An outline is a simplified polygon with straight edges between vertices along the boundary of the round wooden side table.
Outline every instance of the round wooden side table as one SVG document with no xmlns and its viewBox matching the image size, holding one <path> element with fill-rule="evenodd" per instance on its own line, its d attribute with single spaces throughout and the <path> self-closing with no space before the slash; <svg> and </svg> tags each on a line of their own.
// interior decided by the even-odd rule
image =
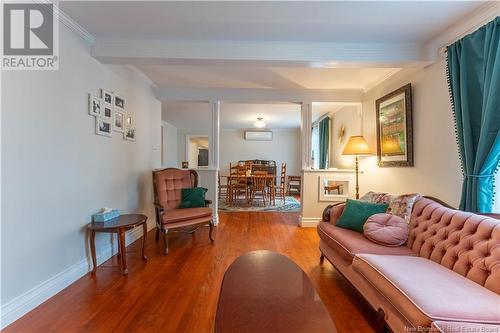
<svg viewBox="0 0 500 333">
<path fill-rule="evenodd" d="M 92 222 L 86 227 L 91 231 L 90 240 L 91 251 L 93 266 L 92 274 L 95 274 L 97 268 L 95 244 L 95 236 L 96 232 L 117 233 L 118 237 L 118 247 L 119 251 L 118 253 L 120 260 L 122 274 L 127 276 L 128 272 L 126 258 L 125 236 L 125 232 L 138 226 L 142 225 L 143 229 L 143 233 L 142 254 L 143 260 L 147 260 L 145 253 L 147 230 L 147 216 L 140 214 L 125 214 L 116 218 L 103 222 Z"/>
</svg>

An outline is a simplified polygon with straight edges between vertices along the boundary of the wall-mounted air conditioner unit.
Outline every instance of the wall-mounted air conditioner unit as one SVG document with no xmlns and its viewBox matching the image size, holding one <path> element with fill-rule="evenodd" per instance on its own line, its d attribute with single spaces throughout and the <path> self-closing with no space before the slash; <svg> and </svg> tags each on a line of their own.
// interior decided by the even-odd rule
<svg viewBox="0 0 500 333">
<path fill-rule="evenodd" d="M 244 136 L 245 136 L 245 140 L 252 141 L 272 141 L 273 137 L 273 132 L 271 131 L 245 131 Z"/>
</svg>

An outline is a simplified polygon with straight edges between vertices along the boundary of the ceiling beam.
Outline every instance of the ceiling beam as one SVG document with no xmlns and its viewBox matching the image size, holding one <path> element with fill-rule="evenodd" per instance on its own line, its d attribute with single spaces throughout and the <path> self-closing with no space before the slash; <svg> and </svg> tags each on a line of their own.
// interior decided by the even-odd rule
<svg viewBox="0 0 500 333">
<path fill-rule="evenodd" d="M 321 90 L 307 89 L 293 90 L 271 89 L 258 89 L 248 88 L 244 89 L 226 88 L 193 88 L 169 86 L 160 86 L 157 90 L 156 97 L 162 101 L 216 101 L 256 103 L 281 102 L 292 102 L 296 103 L 305 102 L 328 102 L 351 103 L 358 103 L 362 101 L 363 90 Z"/>
<path fill-rule="evenodd" d="M 207 41 L 124 39 L 97 39 L 92 46 L 91 55 L 103 63 L 116 64 L 149 64 L 153 65 L 166 64 L 191 64 L 224 63 L 233 61 L 263 64 L 267 63 L 274 66 L 300 66 L 333 68 L 338 67 L 421 67 L 429 64 L 434 60 L 428 58 L 428 53 L 423 45 L 406 43 L 335 43 L 301 42 L 236 41 Z"/>
</svg>

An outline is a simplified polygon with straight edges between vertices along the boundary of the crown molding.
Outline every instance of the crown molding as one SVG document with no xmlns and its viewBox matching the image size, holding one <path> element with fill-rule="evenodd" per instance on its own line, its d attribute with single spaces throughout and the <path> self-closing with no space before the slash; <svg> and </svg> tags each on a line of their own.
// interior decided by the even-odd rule
<svg viewBox="0 0 500 333">
<path fill-rule="evenodd" d="M 426 46 L 427 58 L 435 60 L 439 59 L 439 54 L 443 54 L 443 49 L 468 34 L 473 32 L 494 19 L 496 17 L 500 15 L 500 1 L 493 1 L 485 4 L 458 21 L 458 22 L 431 40 Z"/>
<path fill-rule="evenodd" d="M 387 80 L 402 70 L 402 68 L 394 68 L 396 69 L 392 70 L 382 77 L 375 81 L 369 84 L 363 89 L 363 93 L 366 93 L 373 88 L 377 86 L 383 82 Z"/>
<path fill-rule="evenodd" d="M 48 0 L 31 0 L 35 3 L 43 5 L 47 5 L 51 4 L 58 18 L 59 22 L 68 28 L 75 33 L 85 41 L 90 44 L 93 44 L 95 41 L 95 37 L 63 11 L 59 8 L 58 4 Z"/>
<path fill-rule="evenodd" d="M 85 41 L 90 44 L 93 44 L 95 41 L 95 37 L 89 32 L 58 7 L 57 8 L 59 16 L 59 22 L 61 23 L 71 30 L 79 36 Z"/>
</svg>

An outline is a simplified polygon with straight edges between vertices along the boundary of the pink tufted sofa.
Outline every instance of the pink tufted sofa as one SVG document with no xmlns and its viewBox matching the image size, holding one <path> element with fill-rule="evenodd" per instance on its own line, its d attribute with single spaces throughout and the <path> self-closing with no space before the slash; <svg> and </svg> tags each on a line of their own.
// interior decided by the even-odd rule
<svg viewBox="0 0 500 333">
<path fill-rule="evenodd" d="M 488 332 L 492 326 L 495 332 L 500 332 L 500 220 L 485 216 L 455 210 L 429 198 L 422 197 L 415 202 L 409 224 L 409 237 L 406 244 L 398 247 L 388 247 L 371 242 L 360 233 L 334 226 L 345 208 L 343 203 L 326 208 L 322 220 L 317 227 L 320 240 L 321 262 L 326 257 L 343 276 L 350 282 L 378 313 L 378 324 L 380 333 L 388 326 L 393 332 L 419 332 L 424 331 L 449 332 Z"/>
</svg>

